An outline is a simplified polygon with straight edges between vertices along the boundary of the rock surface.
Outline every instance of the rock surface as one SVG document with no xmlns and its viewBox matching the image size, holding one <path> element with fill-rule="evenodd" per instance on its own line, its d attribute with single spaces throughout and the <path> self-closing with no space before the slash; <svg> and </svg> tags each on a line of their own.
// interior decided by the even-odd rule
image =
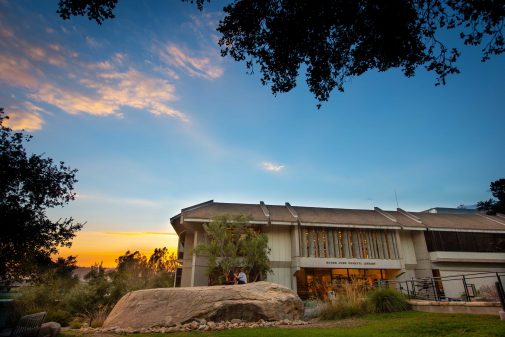
<svg viewBox="0 0 505 337">
<path fill-rule="evenodd" d="M 303 304 L 295 292 L 287 288 L 277 284 L 266 282 L 257 282 L 244 285 L 182 288 L 167 288 L 140 290 L 128 293 L 118 302 L 103 324 L 103 328 L 131 329 L 145 329 L 161 327 L 171 327 L 188 323 L 210 321 L 215 322 L 236 320 L 241 321 L 253 322 L 261 320 L 267 321 L 300 320 L 303 316 Z"/>
<path fill-rule="evenodd" d="M 59 334 L 61 330 L 61 326 L 59 323 L 55 322 L 46 322 L 48 323 L 43 323 L 40 328 L 38 333 L 38 337 L 55 337 Z"/>
</svg>

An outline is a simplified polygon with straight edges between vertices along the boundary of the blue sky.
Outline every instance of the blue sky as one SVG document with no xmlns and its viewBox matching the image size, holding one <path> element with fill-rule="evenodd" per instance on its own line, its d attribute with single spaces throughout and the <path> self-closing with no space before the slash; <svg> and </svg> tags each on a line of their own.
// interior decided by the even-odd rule
<svg viewBox="0 0 505 337">
<path fill-rule="evenodd" d="M 63 22 L 56 14 L 57 1 L 2 1 L 0 7 L 0 103 L 11 117 L 11 127 L 28 129 L 35 137 L 28 147 L 30 151 L 46 155 L 78 169 L 77 200 L 65 208 L 52 210 L 49 214 L 54 218 L 71 216 L 87 223 L 82 233 L 170 232 L 169 218 L 185 207 L 211 199 L 218 201 L 252 203 L 259 202 L 347 208 L 396 208 L 395 191 L 401 208 L 417 211 L 436 206 L 453 207 L 489 198 L 489 182 L 505 177 L 505 103 L 505 57 L 496 57 L 482 64 L 478 48 L 464 48 L 459 64 L 462 73 L 449 78 L 446 87 L 434 87 L 435 76 L 420 68 L 414 78 L 405 78 L 399 71 L 371 72 L 349 81 L 345 93 L 335 92 L 319 111 L 301 76 L 298 87 L 290 93 L 273 96 L 269 88 L 261 85 L 259 72 L 248 76 L 244 64 L 220 57 L 215 28 L 222 15 L 222 2 L 214 1 L 201 13 L 192 5 L 175 1 L 120 1 L 114 18 L 100 26 L 82 17 Z"/>
</svg>

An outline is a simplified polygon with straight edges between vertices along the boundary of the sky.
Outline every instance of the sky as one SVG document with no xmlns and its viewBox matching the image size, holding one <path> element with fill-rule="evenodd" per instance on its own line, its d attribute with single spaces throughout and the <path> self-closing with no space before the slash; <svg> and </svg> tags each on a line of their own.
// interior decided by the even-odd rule
<svg viewBox="0 0 505 337">
<path fill-rule="evenodd" d="M 449 77 L 447 86 L 435 86 L 435 75 L 419 67 L 415 77 L 406 78 L 397 70 L 370 72 L 349 80 L 344 93 L 336 92 L 319 109 L 301 74 L 297 88 L 286 94 L 272 95 L 268 86 L 261 85 L 259 70 L 249 75 L 244 64 L 220 56 L 216 27 L 223 14 L 223 1 L 213 1 L 201 12 L 193 5 L 176 1 L 142 1 L 120 0 L 115 12 L 116 18 L 100 25 L 79 16 L 65 22 L 56 15 L 57 1 L 0 0 L 0 104 L 10 117 L 10 127 L 24 130 L 35 137 L 26 146 L 29 152 L 45 155 L 77 169 L 76 199 L 65 207 L 48 210 L 51 219 L 72 217 L 86 226 L 76 235 L 72 249 L 63 249 L 59 253 L 77 255 L 80 266 L 102 261 L 107 266 L 113 266 L 115 258 L 128 250 L 138 250 L 147 254 L 156 247 L 176 248 L 177 238 L 169 220 L 183 208 L 211 199 L 220 202 L 283 204 L 290 201 L 291 205 L 371 209 L 375 207 L 419 211 L 434 207 L 455 207 L 461 204 L 469 205 L 490 198 L 489 182 L 505 177 L 505 55 L 480 63 L 480 49 L 463 47 L 459 65 L 462 73 Z"/>
</svg>

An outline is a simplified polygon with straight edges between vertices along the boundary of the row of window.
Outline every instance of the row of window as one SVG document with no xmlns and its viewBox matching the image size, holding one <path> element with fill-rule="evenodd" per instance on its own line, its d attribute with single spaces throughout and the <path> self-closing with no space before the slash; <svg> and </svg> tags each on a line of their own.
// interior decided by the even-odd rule
<svg viewBox="0 0 505 337">
<path fill-rule="evenodd" d="M 454 232 L 438 231 L 428 231 L 424 233 L 427 245 L 428 251 L 441 251 L 464 252 L 505 252 L 505 234 L 493 233 Z"/>
<path fill-rule="evenodd" d="M 301 255 L 305 257 L 338 258 L 379 259 L 399 259 L 397 241 L 395 232 L 391 230 L 375 230 L 356 229 L 301 226 Z"/>
</svg>

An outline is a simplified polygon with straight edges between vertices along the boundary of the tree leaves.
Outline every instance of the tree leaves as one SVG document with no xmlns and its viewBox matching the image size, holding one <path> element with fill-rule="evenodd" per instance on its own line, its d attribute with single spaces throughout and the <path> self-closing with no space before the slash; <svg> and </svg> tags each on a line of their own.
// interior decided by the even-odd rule
<svg viewBox="0 0 505 337">
<path fill-rule="evenodd" d="M 505 177 L 497 180 L 490 183 L 490 190 L 492 194 L 497 200 L 490 198 L 489 200 L 481 201 L 477 202 L 477 208 L 482 211 L 486 211 L 491 214 L 494 214 L 498 212 L 505 214 Z"/>
<path fill-rule="evenodd" d="M 50 255 L 55 254 L 60 246 L 70 246 L 76 231 L 80 230 L 84 224 L 77 223 L 71 218 L 53 221 L 46 217 L 46 209 L 59 206 L 63 206 L 76 197 L 72 187 L 77 181 L 75 177 L 77 170 L 70 168 L 62 162 L 55 164 L 51 158 L 45 158 L 40 155 L 28 155 L 22 143 L 30 140 L 32 136 L 27 136 L 20 132 L 15 132 L 4 125 L 4 121 L 8 118 L 0 107 L 0 221 L 2 225 L 0 232 L 0 279 L 18 279 L 35 275 L 40 261 L 50 259 Z"/>
<path fill-rule="evenodd" d="M 312 0 L 236 0 L 222 9 L 226 14 L 217 29 L 222 35 L 219 40 L 222 57 L 228 56 L 239 62 L 245 61 L 248 72 L 253 74 L 255 64 L 259 67 L 262 84 L 270 86 L 273 94 L 288 92 L 295 88 L 301 71 L 305 71 L 305 78 L 310 91 L 320 103 L 328 100 L 333 90 L 344 91 L 345 84 L 350 78 L 361 75 L 370 70 L 384 71 L 399 67 L 407 77 L 414 76 L 418 67 L 422 66 L 436 74 L 436 85 L 446 85 L 446 76 L 460 72 L 456 64 L 461 51 L 448 45 L 439 38 L 449 30 L 457 30 L 465 45 L 479 46 L 484 43 L 482 61 L 486 61 L 493 55 L 501 55 L 505 50 L 505 40 L 503 34 L 505 5 L 503 1 L 490 0 L 476 1 L 454 0 Z M 106 19 L 113 18 L 112 11 L 118 0 L 60 0 L 58 13 L 66 20 L 72 15 L 85 15 L 100 24 Z M 206 0 L 181 0 L 186 2 L 195 3 L 201 11 Z"/>
<path fill-rule="evenodd" d="M 229 274 L 239 267 L 243 267 L 249 275 L 248 279 L 254 281 L 263 279 L 270 270 L 268 255 L 270 251 L 268 244 L 268 237 L 249 225 L 250 217 L 243 215 L 225 215 L 214 216 L 212 221 L 203 225 L 206 237 L 205 242 L 199 244 L 195 249 L 196 254 L 208 257 L 208 265 L 207 272 L 209 276 L 210 284 L 224 284 Z"/>
</svg>

